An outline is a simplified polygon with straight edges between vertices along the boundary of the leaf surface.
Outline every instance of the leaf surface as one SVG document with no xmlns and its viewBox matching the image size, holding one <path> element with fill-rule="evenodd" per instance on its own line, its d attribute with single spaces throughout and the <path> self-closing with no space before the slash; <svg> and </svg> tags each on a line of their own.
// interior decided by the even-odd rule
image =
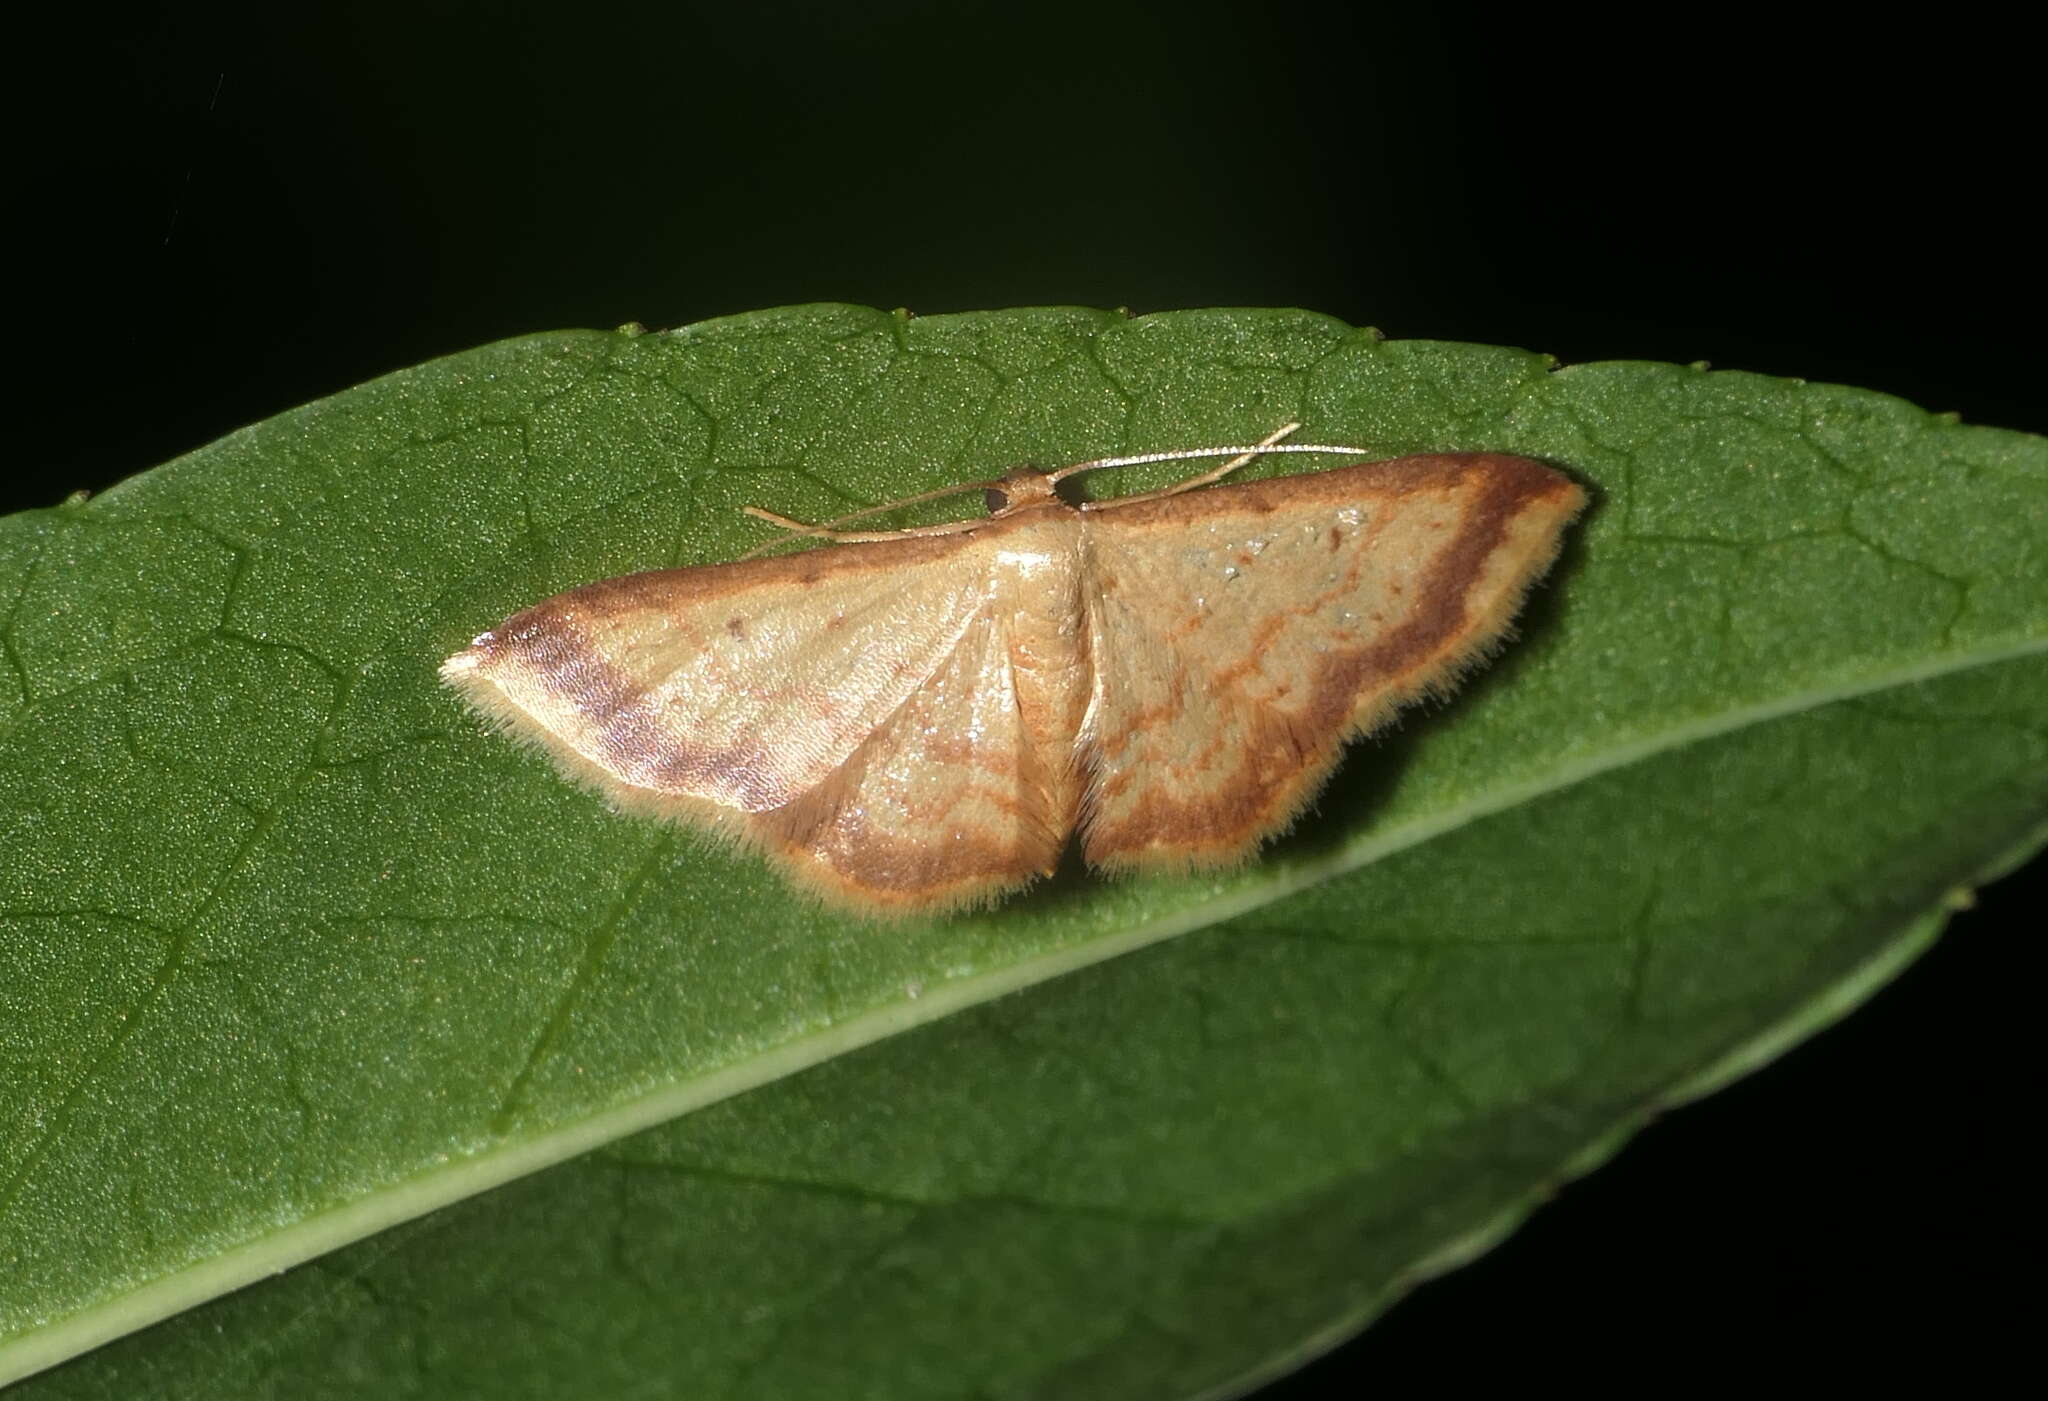
<svg viewBox="0 0 2048 1401">
<path fill-rule="evenodd" d="M 1546 1185 L 1599 1160 L 1648 1113 L 1754 1063 L 1852 1005 L 1933 936 L 1952 893 L 2040 845 L 2048 796 L 2048 445 L 1852 390 L 1657 365 L 1550 366 L 1524 351 L 1390 341 L 1300 312 L 1014 312 L 920 319 L 808 306 L 649 335 L 572 333 L 513 340 L 396 375 L 254 427 L 87 502 L 0 521 L 0 1378 L 202 1303 L 204 1307 L 32 1382 L 21 1395 L 820 1395 L 1190 1395 L 1256 1374 L 1365 1320 L 1405 1281 L 1498 1235 Z M 1285 421 L 1380 454 L 1483 448 L 1551 459 L 1592 487 L 1597 503 L 1507 655 L 1449 706 L 1355 752 L 1305 829 L 1232 878 L 1101 883 L 1078 873 L 989 914 L 875 930 L 804 905 L 755 862 L 605 809 L 471 722 L 433 681 L 437 660 L 524 603 L 597 577 L 734 556 L 761 538 L 740 503 L 819 519 L 1011 466 L 1256 438 Z M 1168 469 L 1129 472 L 1099 494 L 1162 484 Z M 315 1263 L 227 1299 L 211 1296 L 309 1258 Z"/>
</svg>

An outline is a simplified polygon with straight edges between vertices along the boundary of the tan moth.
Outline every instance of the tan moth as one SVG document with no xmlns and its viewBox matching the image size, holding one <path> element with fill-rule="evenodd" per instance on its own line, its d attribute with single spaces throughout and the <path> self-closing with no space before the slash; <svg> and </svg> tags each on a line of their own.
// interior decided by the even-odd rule
<svg viewBox="0 0 2048 1401">
<path fill-rule="evenodd" d="M 1221 486 L 1227 473 L 1264 453 L 1362 454 L 1344 447 L 1285 443 L 1291 424 L 1251 447 L 1193 449 L 1110 458 L 953 488 L 989 492 L 988 518 L 875 533 L 806 526 L 751 507 L 747 512 L 829 548 L 612 578 L 551 597 L 516 614 L 443 663 L 440 674 L 473 706 L 623 810 L 682 821 L 762 852 L 807 890 L 865 911 L 911 913 L 982 903 L 1050 872 L 1075 832 L 1088 863 L 1111 871 L 1234 865 L 1293 821 L 1323 785 L 1347 741 L 1382 726 L 1404 703 L 1447 689 L 1498 642 L 1586 497 L 1565 475 L 1529 459 L 1481 453 L 1419 456 Z M 1071 505 L 1055 491 L 1059 480 L 1100 468 L 1211 457 L 1231 460 L 1165 490 Z"/>
</svg>

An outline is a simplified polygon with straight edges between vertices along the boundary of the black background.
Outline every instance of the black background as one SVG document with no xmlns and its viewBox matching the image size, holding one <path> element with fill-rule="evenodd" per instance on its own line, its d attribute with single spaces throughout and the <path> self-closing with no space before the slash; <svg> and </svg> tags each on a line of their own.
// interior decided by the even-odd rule
<svg viewBox="0 0 2048 1401">
<path fill-rule="evenodd" d="M 657 327 L 813 299 L 941 312 L 1050 302 L 1110 306 L 1301 305 L 1400 335 L 1505 343 L 1583 359 L 1690 361 L 1874 387 L 1977 422 L 2042 431 L 2038 75 L 2031 47 L 1961 7 L 1919 13 L 1911 31 L 1729 8 L 1592 20 L 1527 9 L 1169 5 L 798 4 L 758 0 L 739 13 L 681 6 L 310 5 L 253 21 L 188 7 L 94 11 L 94 27 L 18 52 L 14 223 L 29 237 L 12 298 L 14 467 L 0 474 L 0 509 L 38 506 L 118 480 L 247 423 L 389 370 L 521 332 L 638 321 Z M 2031 1364 L 2034 1294 L 2003 1275 L 2038 1254 L 2037 1176 L 2020 1134 L 2037 1109 L 2040 866 L 1987 892 L 1935 951 L 1849 1022 L 1722 1096 L 1666 1119 L 1478 1265 L 1419 1291 L 1363 1338 L 1265 1393 L 1303 1399 L 1375 1384 L 1578 1385 L 1598 1393 L 1688 1379 L 1759 1383 L 1822 1369 L 1836 1383 Z"/>
</svg>

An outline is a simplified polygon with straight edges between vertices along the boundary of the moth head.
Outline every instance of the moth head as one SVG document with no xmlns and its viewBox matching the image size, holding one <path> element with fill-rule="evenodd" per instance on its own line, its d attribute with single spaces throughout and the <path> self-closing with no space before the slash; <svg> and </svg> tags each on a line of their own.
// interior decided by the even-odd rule
<svg viewBox="0 0 2048 1401">
<path fill-rule="evenodd" d="M 1001 518 L 1027 509 L 1061 503 L 1055 489 L 1055 478 L 1037 468 L 1025 466 L 1007 473 L 993 486 L 986 488 L 983 495 L 991 518 Z"/>
</svg>

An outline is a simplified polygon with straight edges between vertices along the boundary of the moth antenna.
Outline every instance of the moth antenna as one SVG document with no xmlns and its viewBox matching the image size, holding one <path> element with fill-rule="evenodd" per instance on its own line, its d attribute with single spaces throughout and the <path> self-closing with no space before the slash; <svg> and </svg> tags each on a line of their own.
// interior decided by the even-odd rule
<svg viewBox="0 0 2048 1401">
<path fill-rule="evenodd" d="M 1088 471 L 1182 460 L 1196 460 L 1215 457 L 1242 457 L 1248 461 L 1259 456 L 1294 453 L 1372 456 L 1369 450 L 1352 446 L 1321 444 L 1291 444 L 1280 441 L 1300 428 L 1300 423 L 1289 423 L 1254 445 L 1167 450 L 1099 459 L 1067 466 L 1046 474 L 1056 481 Z"/>
<path fill-rule="evenodd" d="M 781 539 L 766 542 L 741 558 L 749 558 L 794 538 L 816 538 L 841 541 L 884 539 L 907 533 L 953 533 L 954 525 L 940 531 L 926 527 L 903 531 L 877 532 L 844 532 L 837 528 L 852 522 L 905 507 L 977 490 L 987 490 L 1001 485 L 998 479 L 957 484 L 873 506 L 818 524 L 804 523 L 757 506 L 745 505 L 739 508 L 742 514 L 766 522 L 790 533 Z M 962 524 L 973 525 L 981 522 L 971 521 Z"/>
<path fill-rule="evenodd" d="M 1341 445 L 1285 443 L 1281 441 L 1302 427 L 1299 422 L 1289 422 L 1255 445 L 1168 450 L 1104 458 L 1073 464 L 1043 474 L 1050 484 L 1084 472 L 1157 463 L 1224 457 L 1231 459 L 1218 467 L 1161 490 L 1081 505 L 1083 510 L 1098 510 L 1171 496 L 1215 482 L 1262 455 L 1293 453 L 1370 457 L 1368 450 Z M 796 537 L 845 542 L 873 541 L 908 536 L 955 533 L 981 525 L 980 521 L 954 522 L 882 532 L 856 532 L 839 529 L 850 523 L 909 506 L 968 492 L 1002 488 L 1002 478 L 960 483 L 873 506 L 819 524 L 809 524 L 751 505 L 740 507 L 742 513 L 788 532 L 784 539 L 767 542 L 742 557 L 747 559 Z"/>
<path fill-rule="evenodd" d="M 1232 459 L 1213 469 L 1157 491 L 1083 504 L 1081 510 L 1099 510 L 1164 498 L 1213 483 L 1260 456 L 1272 454 L 1327 454 L 1369 457 L 1373 454 L 1364 449 L 1342 445 L 1285 443 L 1281 441 L 1301 427 L 1297 421 L 1282 426 L 1256 445 L 1170 450 L 1102 459 L 1073 465 L 1049 474 L 1054 481 L 1080 472 L 1170 461 L 1223 457 Z"/>
</svg>

